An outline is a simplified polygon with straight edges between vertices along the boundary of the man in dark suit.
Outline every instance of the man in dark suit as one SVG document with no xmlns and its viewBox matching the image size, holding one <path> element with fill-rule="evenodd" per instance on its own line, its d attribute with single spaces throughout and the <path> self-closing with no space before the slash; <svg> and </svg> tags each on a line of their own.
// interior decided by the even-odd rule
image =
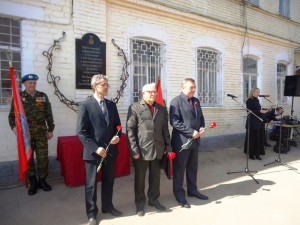
<svg viewBox="0 0 300 225">
<path fill-rule="evenodd" d="M 163 106 L 155 102 L 157 93 L 155 82 L 151 84 L 147 84 L 142 88 L 143 95 L 143 99 L 138 102 L 134 103 L 129 107 L 127 121 L 127 135 L 130 148 L 130 153 L 133 158 L 133 162 L 135 173 L 134 187 L 136 210 L 138 216 L 145 216 L 144 206 L 146 202 L 145 187 L 146 172 L 149 167 L 149 187 L 147 193 L 149 205 L 154 207 L 160 211 L 166 211 L 166 207 L 160 204 L 158 200 L 160 193 L 160 166 L 159 162 L 163 155 L 164 151 L 171 152 L 170 137 L 168 127 L 168 120 L 167 109 Z"/>
<path fill-rule="evenodd" d="M 191 197 L 195 197 L 200 199 L 207 200 L 209 197 L 200 194 L 197 188 L 198 153 L 198 149 L 200 145 L 200 139 L 199 137 L 204 135 L 204 130 L 199 130 L 205 127 L 205 122 L 199 100 L 194 96 L 196 89 L 195 81 L 191 78 L 187 78 L 183 80 L 182 87 L 182 91 L 179 96 L 175 97 L 170 104 L 170 123 L 173 128 L 171 142 L 172 149 L 176 154 L 174 161 L 173 192 L 176 199 L 182 207 L 189 208 L 191 207 L 185 198 L 185 191 L 183 187 L 184 178 L 184 174 L 186 170 L 187 195 Z M 193 138 L 192 144 L 188 148 L 181 151 L 182 145 L 186 143 L 189 138 Z"/>
<path fill-rule="evenodd" d="M 89 221 L 88 220 L 89 225 L 96 225 L 96 218 L 98 211 L 97 202 L 97 167 L 101 158 L 105 158 L 101 169 L 102 173 L 101 198 L 102 202 L 102 213 L 109 213 L 115 216 L 122 216 L 121 212 L 115 209 L 112 202 L 113 194 L 115 160 L 118 153 L 117 144 L 121 138 L 115 134 L 117 134 L 117 126 L 121 125 L 117 108 L 115 103 L 104 98 L 107 95 L 109 86 L 108 79 L 105 75 L 99 74 L 93 76 L 91 80 L 91 86 L 94 91 L 94 95 L 89 97 L 81 103 L 78 114 L 77 129 L 77 133 L 84 147 L 83 152 L 83 159 L 85 162 L 86 182 L 85 187 L 85 193 L 86 211 Z M 109 147 L 109 153 L 107 153 L 106 148 L 110 141 L 111 145 Z"/>
</svg>

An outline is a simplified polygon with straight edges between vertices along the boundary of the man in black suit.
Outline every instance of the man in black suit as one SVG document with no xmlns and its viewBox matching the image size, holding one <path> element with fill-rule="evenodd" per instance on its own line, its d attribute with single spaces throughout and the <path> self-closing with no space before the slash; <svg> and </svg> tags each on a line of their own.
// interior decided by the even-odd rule
<svg viewBox="0 0 300 225">
<path fill-rule="evenodd" d="M 148 202 L 149 205 L 154 207 L 160 211 L 166 211 L 166 207 L 160 204 L 158 200 L 160 193 L 160 166 L 159 162 L 163 155 L 164 151 L 171 152 L 170 137 L 168 127 L 168 120 L 167 109 L 163 106 L 155 102 L 157 93 L 156 87 L 155 83 L 144 85 L 142 90 L 143 94 L 143 99 L 138 102 L 134 103 L 129 107 L 127 121 L 127 135 L 130 148 L 130 153 L 133 158 L 133 162 L 135 173 L 134 187 L 136 210 L 138 216 L 145 216 L 144 206 L 146 202 L 145 185 L 146 172 L 149 167 L 149 187 L 147 192 Z"/>
<path fill-rule="evenodd" d="M 182 207 L 189 208 L 191 207 L 185 198 L 185 191 L 183 187 L 184 176 L 186 170 L 187 195 L 191 197 L 195 197 L 199 199 L 207 200 L 209 197 L 200 194 L 197 188 L 198 153 L 198 149 L 200 145 L 200 137 L 204 135 L 204 130 L 199 130 L 205 127 L 205 122 L 199 100 L 194 96 L 196 89 L 195 81 L 191 78 L 187 78 L 183 80 L 182 87 L 182 91 L 179 96 L 175 97 L 170 104 L 170 123 L 173 128 L 171 142 L 172 149 L 176 154 L 174 161 L 173 192 L 176 199 Z M 186 143 L 189 138 L 193 138 L 192 144 L 188 148 L 181 151 L 182 145 Z"/>
<path fill-rule="evenodd" d="M 85 162 L 86 182 L 85 187 L 85 193 L 86 211 L 89 221 L 88 220 L 89 225 L 95 225 L 98 211 L 97 202 L 97 167 L 101 158 L 105 158 L 101 168 L 102 174 L 101 196 L 102 210 L 103 213 L 109 213 L 115 216 L 120 216 L 123 214 L 114 208 L 112 201 L 113 195 L 114 178 L 116 157 L 118 153 L 117 144 L 121 138 L 115 134 L 118 132 L 116 127 L 120 125 L 120 120 L 116 105 L 115 103 L 104 98 L 107 95 L 109 86 L 108 79 L 105 75 L 99 74 L 93 76 L 91 80 L 91 86 L 94 91 L 94 95 L 90 96 L 80 104 L 78 115 L 77 128 L 77 133 L 84 147 L 83 152 L 83 159 Z M 106 148 L 110 141 L 111 145 L 109 147 L 109 153 L 107 153 Z"/>
</svg>

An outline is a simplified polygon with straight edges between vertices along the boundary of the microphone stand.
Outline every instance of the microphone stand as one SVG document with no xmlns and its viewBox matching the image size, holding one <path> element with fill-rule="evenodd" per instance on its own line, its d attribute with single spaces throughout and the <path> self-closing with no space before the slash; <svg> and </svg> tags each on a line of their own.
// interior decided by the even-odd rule
<svg viewBox="0 0 300 225">
<path fill-rule="evenodd" d="M 280 129 L 279 133 L 278 150 L 278 155 L 277 159 L 274 160 L 276 161 L 269 163 L 263 165 L 265 166 L 270 165 L 275 163 L 279 163 L 280 165 L 285 166 L 293 170 L 297 170 L 297 169 L 287 164 L 282 162 L 281 160 L 281 156 L 282 144 L 281 145 L 282 137 L 282 112 L 280 115 L 280 121 L 281 121 L 279 125 Z M 272 102 L 264 97 L 264 99 L 268 101 L 273 105 L 275 105 Z M 291 115 L 293 115 L 293 102 L 292 104 L 292 108 Z M 287 144 L 287 149 L 288 147 L 288 142 Z M 287 142 L 289 141 L 288 139 Z"/>
<path fill-rule="evenodd" d="M 264 146 L 266 150 L 266 145 L 268 142 L 267 141 L 267 137 L 268 123 L 267 124 L 265 127 L 265 141 Z M 268 102 L 272 104 L 271 108 L 271 110 L 273 106 L 275 106 L 273 102 L 268 99 L 264 96 L 263 98 L 268 101 Z"/>
<path fill-rule="evenodd" d="M 292 100 L 291 113 L 291 117 L 293 120 L 293 112 L 294 112 L 293 108 L 294 100 L 294 96 L 292 96 Z"/>
<path fill-rule="evenodd" d="M 275 104 L 269 100 L 265 97 L 262 97 L 269 102 L 273 105 Z"/>
<path fill-rule="evenodd" d="M 232 101 L 233 100 L 243 108 L 247 110 L 248 112 L 248 118 L 247 137 L 247 141 L 246 162 L 246 166 L 244 170 L 245 171 L 241 171 L 227 172 L 227 174 L 240 173 L 245 173 L 251 177 L 258 185 L 260 183 L 254 178 L 253 174 L 257 173 L 257 171 L 250 171 L 248 166 L 249 164 L 249 148 L 250 130 L 250 116 L 251 114 L 258 118 L 259 120 L 264 121 L 261 118 L 256 115 L 250 110 L 246 107 L 239 103 L 232 97 Z"/>
<path fill-rule="evenodd" d="M 279 125 L 280 127 L 279 137 L 278 148 L 278 155 L 277 160 L 276 158 L 274 162 L 269 162 L 271 163 L 264 164 L 264 166 L 270 165 L 275 163 L 279 163 L 280 165 L 285 166 L 291 169 L 292 170 L 297 170 L 297 169 L 287 164 L 282 162 L 281 159 L 281 151 L 282 147 L 281 143 L 282 131 L 282 115 L 281 113 L 281 118 L 280 122 L 281 121 Z M 289 141 L 288 139 L 287 142 Z"/>
</svg>

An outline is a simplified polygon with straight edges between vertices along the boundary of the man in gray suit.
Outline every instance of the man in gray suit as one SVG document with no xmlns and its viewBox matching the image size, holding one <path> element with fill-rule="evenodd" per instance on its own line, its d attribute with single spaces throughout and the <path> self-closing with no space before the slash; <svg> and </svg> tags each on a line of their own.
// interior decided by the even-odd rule
<svg viewBox="0 0 300 225">
<path fill-rule="evenodd" d="M 105 75 L 99 74 L 93 76 L 91 80 L 91 86 L 94 91 L 94 94 L 81 103 L 78 114 L 77 129 L 77 133 L 84 147 L 83 150 L 83 159 L 85 162 L 86 182 L 85 187 L 85 195 L 86 211 L 89 225 L 96 225 L 96 217 L 98 212 L 97 201 L 97 168 L 101 158 L 106 158 L 101 169 L 102 173 L 101 198 L 102 202 L 102 213 L 109 213 L 115 216 L 122 216 L 121 212 L 114 208 L 112 201 L 114 180 L 115 163 L 118 152 L 117 145 L 120 139 L 120 136 L 116 136 L 117 128 L 121 123 L 115 102 L 103 98 L 107 95 L 109 86 L 108 79 Z M 108 154 L 106 150 L 106 147 L 110 143 Z"/>
<path fill-rule="evenodd" d="M 144 86 L 142 90 L 143 95 L 143 99 L 133 104 L 129 107 L 127 121 L 127 135 L 130 148 L 130 153 L 133 158 L 133 162 L 135 173 L 134 187 L 136 210 L 138 216 L 145 216 L 144 206 L 146 202 L 145 185 L 146 172 L 149 167 L 149 187 L 147 193 L 149 205 L 154 207 L 160 211 L 166 211 L 166 207 L 165 207 L 159 203 L 158 199 L 160 195 L 160 167 L 159 163 L 165 150 L 171 153 L 170 138 L 168 127 L 168 118 L 167 109 L 163 106 L 155 102 L 157 93 L 155 82 Z"/>
<path fill-rule="evenodd" d="M 173 162 L 174 169 L 173 182 L 173 192 L 176 199 L 182 207 L 189 208 L 191 207 L 185 198 L 185 191 L 183 187 L 184 177 L 186 171 L 187 194 L 191 197 L 195 197 L 199 199 L 207 200 L 209 198 L 203 195 L 198 192 L 197 185 L 198 155 L 198 149 L 200 145 L 200 137 L 204 135 L 204 130 L 199 130 L 205 127 L 205 122 L 199 100 L 194 96 L 196 89 L 195 81 L 191 78 L 185 78 L 182 83 L 182 91 L 179 96 L 175 97 L 170 104 L 170 123 L 173 128 L 171 142 L 172 148 L 176 155 L 176 157 Z M 194 139 L 191 145 L 185 149 L 181 151 L 182 145 L 186 143 L 190 137 Z"/>
</svg>

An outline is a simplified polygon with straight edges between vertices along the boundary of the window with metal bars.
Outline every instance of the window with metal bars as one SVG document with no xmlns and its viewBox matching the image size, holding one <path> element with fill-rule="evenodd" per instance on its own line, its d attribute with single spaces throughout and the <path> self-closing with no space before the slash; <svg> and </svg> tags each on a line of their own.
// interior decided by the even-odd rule
<svg viewBox="0 0 300 225">
<path fill-rule="evenodd" d="M 20 35 L 20 23 L 19 21 L 7 18 L 0 18 L 0 88 L 1 86 L 0 95 L 0 108 L 9 108 L 12 95 L 11 83 L 9 71 L 9 55 L 13 56 L 12 57 L 12 61 L 17 81 L 21 81 L 20 80 L 21 76 L 21 58 Z M 19 82 L 19 87 L 21 90 L 21 83 Z"/>
<path fill-rule="evenodd" d="M 285 63 L 278 63 L 277 66 L 277 100 L 279 103 L 286 104 L 287 102 L 287 97 L 285 96 L 284 95 L 285 77 L 287 76 L 287 64 Z"/>
<path fill-rule="evenodd" d="M 221 69 L 221 54 L 217 51 L 213 49 L 205 48 L 198 48 L 197 51 L 197 94 L 202 106 L 207 107 L 216 107 L 221 106 L 222 102 L 221 101 L 222 97 L 221 92 L 222 94 L 221 87 L 221 77 L 220 73 Z"/>
<path fill-rule="evenodd" d="M 250 91 L 252 88 L 257 87 L 257 79 L 258 75 L 257 64 L 257 60 L 248 56 L 245 56 L 243 59 L 243 100 L 246 101 L 250 92 Z"/>
<path fill-rule="evenodd" d="M 162 71 L 163 71 L 164 53 L 163 55 L 164 44 L 160 42 L 151 40 L 136 38 L 130 40 L 131 64 L 131 68 L 133 80 L 133 94 L 132 98 L 133 102 L 138 102 L 142 97 L 142 88 L 145 84 L 150 83 L 156 83 L 158 78 L 163 76 Z"/>
</svg>

